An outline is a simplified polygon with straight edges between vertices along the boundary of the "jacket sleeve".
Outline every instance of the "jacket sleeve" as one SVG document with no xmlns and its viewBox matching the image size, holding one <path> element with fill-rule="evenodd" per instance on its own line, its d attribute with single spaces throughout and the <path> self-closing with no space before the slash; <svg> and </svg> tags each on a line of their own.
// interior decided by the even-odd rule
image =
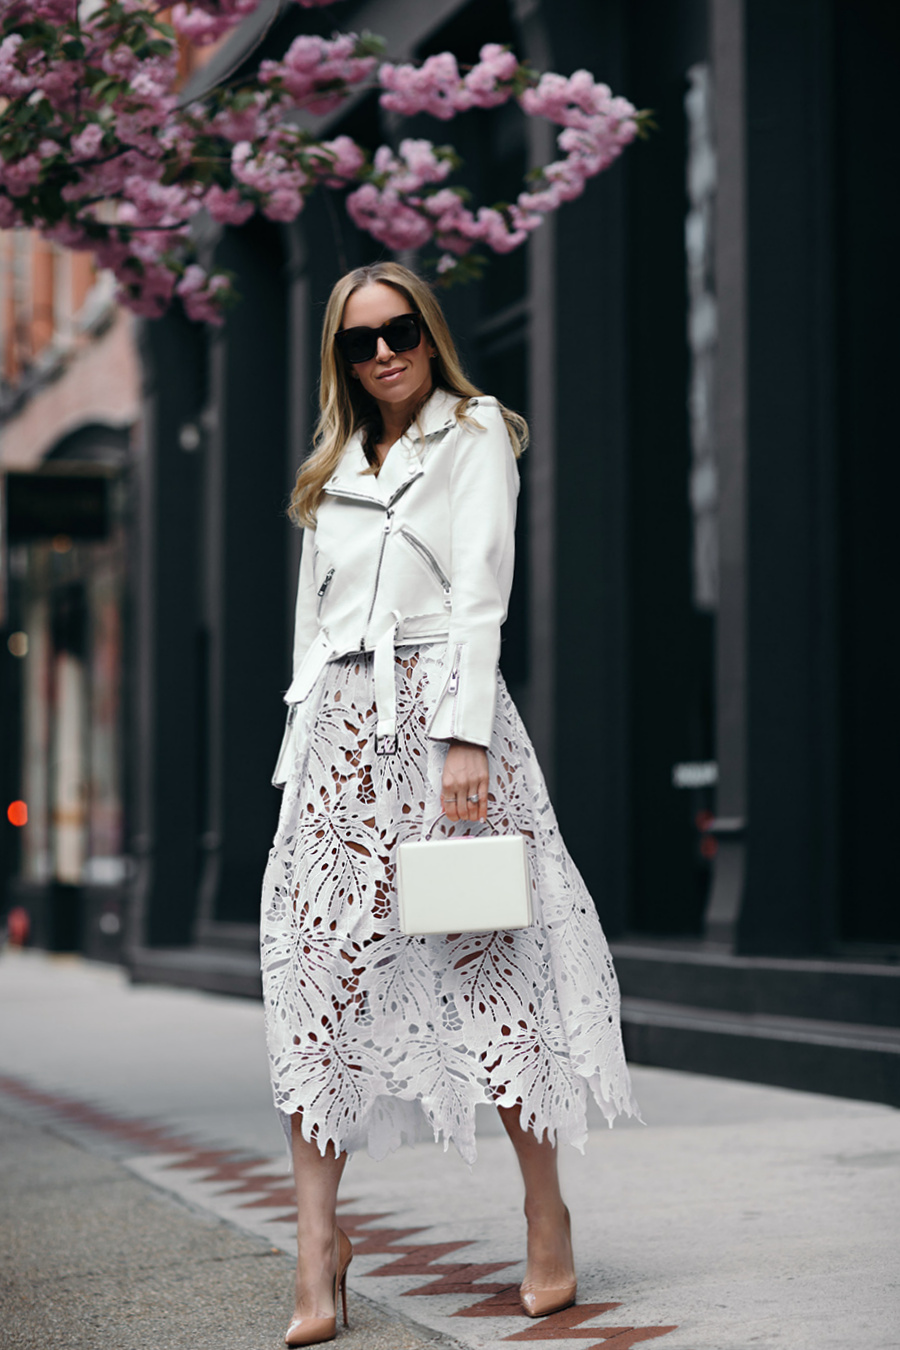
<svg viewBox="0 0 900 1350">
<path fill-rule="evenodd" d="M 307 527 L 303 530 L 301 561 L 295 611 L 292 669 L 292 676 L 296 677 L 304 656 L 317 635 L 318 627 L 315 584 L 314 579 L 315 531 Z"/>
<path fill-rule="evenodd" d="M 292 666 L 292 674 L 295 679 L 303 659 L 317 632 L 316 597 L 314 579 L 315 532 L 305 527 L 303 534 L 301 560 L 295 614 Z M 296 711 L 296 706 L 288 706 L 285 728 L 272 778 L 273 787 L 284 788 L 292 755 L 292 734 Z"/>
<path fill-rule="evenodd" d="M 519 479 L 512 445 L 500 409 L 493 399 L 472 404 L 468 413 L 484 430 L 461 424 L 450 477 L 452 610 L 442 693 L 427 733 L 433 739 L 457 739 L 489 747 L 491 738 L 496 697 L 501 626 L 506 616 L 514 566 L 514 531 Z"/>
</svg>

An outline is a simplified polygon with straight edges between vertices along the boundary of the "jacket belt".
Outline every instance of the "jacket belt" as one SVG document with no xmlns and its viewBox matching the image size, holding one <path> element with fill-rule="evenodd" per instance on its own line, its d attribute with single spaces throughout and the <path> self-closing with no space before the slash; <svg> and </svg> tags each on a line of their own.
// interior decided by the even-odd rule
<svg viewBox="0 0 900 1350">
<path fill-rule="evenodd" d="M 393 622 L 377 642 L 374 649 L 374 688 L 377 719 L 376 724 L 375 747 L 377 755 L 390 755 L 396 753 L 397 747 L 396 671 L 394 655 L 395 638 L 400 617 L 397 611 L 393 611 Z"/>
<path fill-rule="evenodd" d="M 401 618 L 397 611 L 392 611 L 392 622 L 373 647 L 375 699 L 377 717 L 376 726 L 376 754 L 389 755 L 395 753 L 397 748 L 397 722 L 396 669 L 394 658 L 394 647 Z M 305 700 L 325 666 L 341 654 L 332 646 L 326 633 L 322 630 L 315 640 L 285 696 L 287 704 L 295 704 Z M 281 774 L 288 750 L 290 726 L 283 743 L 276 775 Z"/>
</svg>

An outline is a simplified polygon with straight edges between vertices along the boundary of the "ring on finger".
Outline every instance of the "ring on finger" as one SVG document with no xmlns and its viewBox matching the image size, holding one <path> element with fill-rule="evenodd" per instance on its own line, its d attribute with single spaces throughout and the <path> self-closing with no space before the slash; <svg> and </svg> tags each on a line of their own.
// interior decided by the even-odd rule
<svg viewBox="0 0 900 1350">
<path fill-rule="evenodd" d="M 478 795 L 471 796 L 471 795 L 466 798 L 466 800 L 471 803 L 478 803 L 480 799 Z"/>
</svg>

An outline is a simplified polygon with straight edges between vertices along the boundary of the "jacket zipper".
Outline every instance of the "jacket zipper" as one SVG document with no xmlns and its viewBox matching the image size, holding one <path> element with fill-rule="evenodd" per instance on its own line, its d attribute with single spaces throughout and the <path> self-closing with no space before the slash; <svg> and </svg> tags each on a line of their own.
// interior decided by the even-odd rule
<svg viewBox="0 0 900 1350">
<path fill-rule="evenodd" d="M 369 506 L 378 507 L 385 505 L 383 501 L 377 498 L 360 493 L 356 493 L 348 489 L 330 489 L 326 487 L 325 491 L 330 495 L 361 503 Z M 392 508 L 396 502 L 422 475 L 421 469 L 414 477 L 410 477 L 397 488 L 386 503 L 387 508 Z"/>
<path fill-rule="evenodd" d="M 317 592 L 317 613 L 321 613 L 323 599 L 335 572 L 335 569 L 332 565 L 328 570 L 322 583 Z"/>
<path fill-rule="evenodd" d="M 455 649 L 452 668 L 445 692 L 445 696 L 454 697 L 458 694 L 462 645 L 458 644 Z M 455 704 L 451 718 L 451 735 L 455 732 L 458 720 L 457 713 L 457 707 Z"/>
<path fill-rule="evenodd" d="M 424 542 L 405 526 L 401 526 L 399 532 L 430 569 L 444 591 L 444 605 L 447 610 L 451 609 L 451 583 L 435 557 Z"/>
<path fill-rule="evenodd" d="M 390 532 L 393 514 L 393 509 L 389 507 L 386 511 L 384 527 L 382 533 L 372 597 L 360 646 L 360 650 L 366 650 L 366 637 L 374 610 L 387 538 Z"/>
<path fill-rule="evenodd" d="M 422 474 L 421 470 L 415 477 L 409 478 L 397 488 L 390 498 L 385 510 L 385 522 L 382 535 L 371 602 L 359 650 L 366 650 L 366 637 L 374 611 L 387 536 L 391 530 L 394 504 Z M 381 504 L 369 497 L 349 491 L 340 490 L 333 495 L 375 506 Z"/>
</svg>

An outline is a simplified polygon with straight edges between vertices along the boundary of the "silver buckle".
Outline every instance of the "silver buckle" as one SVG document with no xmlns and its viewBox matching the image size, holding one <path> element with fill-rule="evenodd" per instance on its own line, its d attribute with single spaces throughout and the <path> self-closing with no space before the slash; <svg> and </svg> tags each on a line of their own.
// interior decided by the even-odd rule
<svg viewBox="0 0 900 1350">
<path fill-rule="evenodd" d="M 376 755 L 382 756 L 386 756 L 395 754 L 397 750 L 397 738 L 396 734 L 391 734 L 380 736 L 376 734 L 375 741 L 375 747 Z"/>
</svg>

